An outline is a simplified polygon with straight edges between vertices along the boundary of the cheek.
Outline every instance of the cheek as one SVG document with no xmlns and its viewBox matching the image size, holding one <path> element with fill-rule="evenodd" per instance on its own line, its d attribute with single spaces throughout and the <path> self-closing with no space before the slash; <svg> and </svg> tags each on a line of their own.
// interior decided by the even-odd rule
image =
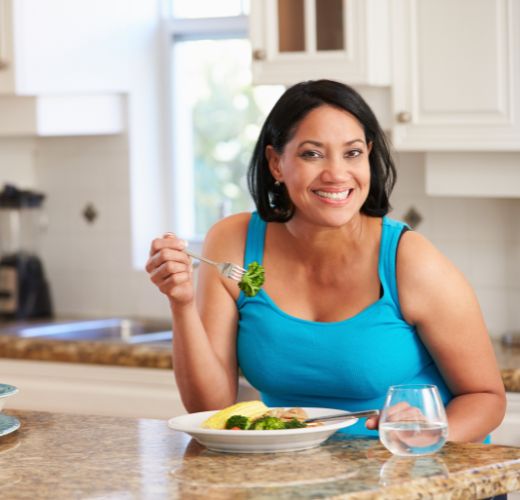
<svg viewBox="0 0 520 500">
<path fill-rule="evenodd" d="M 363 183 L 368 185 L 369 186 L 371 182 L 371 171 L 370 166 L 368 163 L 363 169 L 363 170 L 360 174 L 361 178 Z"/>
<path fill-rule="evenodd" d="M 299 200 L 302 201 L 309 195 L 307 190 L 309 183 L 309 179 L 304 179 L 299 176 L 290 176 L 285 178 L 285 186 L 290 199 L 293 203 L 299 204 Z"/>
<path fill-rule="evenodd" d="M 286 171 L 284 177 L 284 182 L 289 189 L 290 187 L 295 188 L 301 189 L 308 184 L 312 180 L 312 176 L 310 172 L 304 166 L 300 165 L 295 165 L 295 167 L 291 169 Z"/>
</svg>

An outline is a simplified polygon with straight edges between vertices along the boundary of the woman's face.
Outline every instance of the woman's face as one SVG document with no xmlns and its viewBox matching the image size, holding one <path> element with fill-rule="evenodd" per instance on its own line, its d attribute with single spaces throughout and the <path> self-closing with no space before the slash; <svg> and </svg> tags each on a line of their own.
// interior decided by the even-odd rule
<svg viewBox="0 0 520 500">
<path fill-rule="evenodd" d="M 353 216 L 358 214 L 368 195 L 370 186 L 370 174 L 369 155 L 372 144 L 367 144 L 362 125 L 354 116 L 343 110 L 327 105 L 323 105 L 310 111 L 299 124 L 294 135 L 286 145 L 281 156 L 269 145 L 266 150 L 270 170 L 275 179 L 284 183 L 295 208 L 294 217 L 303 217 L 307 220 L 327 226 L 343 225 L 351 220 Z"/>
</svg>

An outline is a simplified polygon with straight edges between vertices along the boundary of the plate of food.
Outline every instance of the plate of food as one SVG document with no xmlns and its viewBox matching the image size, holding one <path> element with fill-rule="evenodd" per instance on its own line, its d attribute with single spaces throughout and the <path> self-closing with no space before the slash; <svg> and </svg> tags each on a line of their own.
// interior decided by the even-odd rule
<svg viewBox="0 0 520 500">
<path fill-rule="evenodd" d="M 171 418 L 167 423 L 171 429 L 187 433 L 202 445 L 213 451 L 241 453 L 262 453 L 296 451 L 317 447 L 338 430 L 356 423 L 358 419 L 345 414 L 345 418 L 341 420 L 305 423 L 306 419 L 337 415 L 338 409 L 308 407 L 302 408 L 269 408 L 260 401 L 250 401 L 239 403 L 219 411 L 207 411 L 183 415 Z"/>
</svg>

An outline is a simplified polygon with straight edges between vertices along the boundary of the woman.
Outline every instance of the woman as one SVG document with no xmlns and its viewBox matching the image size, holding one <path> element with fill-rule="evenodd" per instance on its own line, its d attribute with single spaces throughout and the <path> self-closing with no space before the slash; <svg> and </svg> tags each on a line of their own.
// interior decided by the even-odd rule
<svg viewBox="0 0 520 500">
<path fill-rule="evenodd" d="M 461 273 L 425 238 L 386 216 L 396 173 L 383 132 L 369 107 L 353 89 L 337 82 L 322 80 L 300 83 L 288 89 L 275 105 L 262 128 L 249 169 L 249 186 L 258 212 L 237 214 L 221 220 L 207 233 L 203 253 L 213 260 L 248 264 L 255 260 L 265 267 L 266 283 L 257 296 L 245 297 L 235 282 L 221 277 L 211 266 L 200 266 L 196 301 L 190 262 L 183 241 L 170 234 L 153 241 L 147 268 L 153 283 L 169 298 L 173 318 L 174 340 L 174 371 L 185 407 L 190 412 L 224 408 L 236 402 L 239 367 L 269 406 L 316 406 L 354 410 L 382 407 L 388 386 L 403 383 L 436 383 L 447 408 L 450 441 L 480 441 L 501 422 L 505 409 L 505 394 L 488 334 L 475 295 Z M 351 433 L 377 434 L 377 418 L 346 428 Z"/>
</svg>

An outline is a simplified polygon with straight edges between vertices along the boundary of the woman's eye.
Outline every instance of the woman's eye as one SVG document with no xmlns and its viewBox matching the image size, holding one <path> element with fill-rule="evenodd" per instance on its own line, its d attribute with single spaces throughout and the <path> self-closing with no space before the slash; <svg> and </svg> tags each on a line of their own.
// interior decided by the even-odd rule
<svg viewBox="0 0 520 500">
<path fill-rule="evenodd" d="M 356 158 L 362 154 L 362 151 L 358 149 L 353 149 L 355 150 L 348 151 L 346 155 L 347 157 L 352 158 Z"/>
<path fill-rule="evenodd" d="M 318 151 L 310 150 L 309 151 L 305 151 L 300 154 L 301 157 L 306 158 L 319 158 L 322 156 Z"/>
</svg>

